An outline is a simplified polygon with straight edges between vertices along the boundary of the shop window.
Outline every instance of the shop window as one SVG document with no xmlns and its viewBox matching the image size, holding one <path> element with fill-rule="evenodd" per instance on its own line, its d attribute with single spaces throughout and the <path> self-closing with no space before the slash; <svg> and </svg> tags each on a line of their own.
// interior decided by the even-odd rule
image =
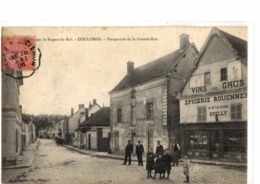
<svg viewBox="0 0 260 184">
<path fill-rule="evenodd" d="M 224 148 L 223 146 L 224 152 L 233 153 L 246 153 L 247 151 L 247 137 L 246 132 L 241 130 L 242 131 L 235 130 L 237 131 L 231 131 L 229 130 L 224 132 Z"/>
<path fill-rule="evenodd" d="M 222 68 L 221 71 L 221 81 L 223 81 L 227 80 L 227 68 Z"/>
<path fill-rule="evenodd" d="M 114 133 L 114 149 L 117 150 L 119 149 L 119 133 L 120 132 L 116 131 Z"/>
<path fill-rule="evenodd" d="M 147 120 L 152 120 L 153 118 L 153 103 L 151 102 L 149 103 L 147 103 Z"/>
<path fill-rule="evenodd" d="M 202 121 L 206 121 L 207 117 L 206 119 L 206 106 L 198 106 L 197 109 L 197 120 L 198 122 Z"/>
<path fill-rule="evenodd" d="M 193 150 L 207 151 L 208 149 L 208 136 L 207 131 L 191 131 L 189 135 L 190 140 L 189 144 L 189 148 Z"/>
<path fill-rule="evenodd" d="M 231 107 L 231 120 L 238 120 L 242 119 L 242 104 L 232 104 Z"/>
<path fill-rule="evenodd" d="M 204 84 L 207 85 L 205 84 L 210 84 L 210 72 L 206 72 L 208 73 L 205 73 L 204 78 Z"/>
<path fill-rule="evenodd" d="M 122 122 L 122 108 L 118 108 L 117 111 L 117 122 L 120 123 Z"/>
</svg>

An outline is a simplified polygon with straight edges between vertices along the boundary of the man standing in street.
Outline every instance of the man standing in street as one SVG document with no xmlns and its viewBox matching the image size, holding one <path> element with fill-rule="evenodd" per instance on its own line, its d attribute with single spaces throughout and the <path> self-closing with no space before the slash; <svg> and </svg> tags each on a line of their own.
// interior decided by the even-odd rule
<svg viewBox="0 0 260 184">
<path fill-rule="evenodd" d="M 128 158 L 128 165 L 131 165 L 131 155 L 133 152 L 133 143 L 132 145 L 131 140 L 128 140 L 128 143 L 126 147 L 125 148 L 125 159 L 123 164 L 121 165 L 126 165 L 127 161 Z"/>
<path fill-rule="evenodd" d="M 156 152 L 156 156 L 160 155 L 159 154 L 163 155 L 163 147 L 164 146 L 160 145 L 160 141 L 158 139 L 157 143 Z"/>
<path fill-rule="evenodd" d="M 141 166 L 139 165 L 143 166 L 143 162 L 142 157 L 144 150 L 144 148 L 139 139 L 137 146 L 136 144 L 136 153 L 138 161 L 138 166 Z"/>
<path fill-rule="evenodd" d="M 180 156 L 180 147 L 176 139 L 175 138 L 175 142 L 173 144 L 173 166 L 176 164 L 177 167 L 179 162 Z"/>
</svg>

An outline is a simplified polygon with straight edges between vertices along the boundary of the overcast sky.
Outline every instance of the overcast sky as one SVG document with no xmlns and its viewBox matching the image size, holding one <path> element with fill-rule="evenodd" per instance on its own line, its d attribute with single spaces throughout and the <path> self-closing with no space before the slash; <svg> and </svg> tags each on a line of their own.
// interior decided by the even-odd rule
<svg viewBox="0 0 260 184">
<path fill-rule="evenodd" d="M 86 107 L 92 99 L 97 99 L 97 103 L 101 105 L 109 106 L 110 100 L 108 92 L 114 88 L 126 74 L 126 63 L 133 60 L 135 67 L 140 66 L 174 51 L 179 48 L 179 34 L 185 33 L 190 35 L 190 42 L 194 42 L 198 49 L 200 50 L 206 39 L 212 27 L 120 27 L 95 27 L 61 27 L 57 28 L 43 27 L 31 28 L 6 28 L 2 31 L 4 35 L 34 35 L 38 40 L 36 46 L 41 49 L 42 55 L 42 63 L 40 69 L 30 78 L 24 79 L 23 84 L 20 88 L 20 103 L 23 107 L 23 113 L 38 114 L 65 114 L 69 115 L 72 107 L 74 111 L 78 110 L 78 104 L 85 104 Z M 247 31 L 246 27 L 218 27 L 218 28 L 243 39 L 247 40 Z M 83 38 L 99 37 L 102 41 L 79 41 Z M 131 38 L 131 41 L 112 41 L 107 39 L 110 38 Z M 156 40 L 142 41 L 138 41 L 137 38 L 151 38 L 152 36 Z M 53 39 L 62 39 L 71 38 L 73 41 L 53 41 Z M 42 41 L 44 37 L 47 41 Z"/>
</svg>

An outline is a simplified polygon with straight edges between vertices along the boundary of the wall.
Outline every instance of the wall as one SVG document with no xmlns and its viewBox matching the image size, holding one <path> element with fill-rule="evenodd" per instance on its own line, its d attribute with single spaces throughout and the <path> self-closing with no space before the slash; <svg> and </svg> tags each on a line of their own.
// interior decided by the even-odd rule
<svg viewBox="0 0 260 184">
<path fill-rule="evenodd" d="M 5 163 L 3 164 L 14 164 L 16 163 L 16 159 L 21 152 L 22 150 L 22 128 L 21 121 L 22 123 L 21 115 L 21 111 L 19 105 L 19 87 L 22 83 L 22 81 L 13 79 L 13 78 L 6 76 L 3 71 L 2 74 L 2 156 L 3 160 Z"/>
<path fill-rule="evenodd" d="M 74 133 L 74 130 L 78 127 L 80 118 L 81 118 L 80 113 L 83 112 L 85 113 L 85 108 L 82 108 L 80 109 L 70 118 L 69 119 L 68 133 L 70 134 Z"/>
</svg>

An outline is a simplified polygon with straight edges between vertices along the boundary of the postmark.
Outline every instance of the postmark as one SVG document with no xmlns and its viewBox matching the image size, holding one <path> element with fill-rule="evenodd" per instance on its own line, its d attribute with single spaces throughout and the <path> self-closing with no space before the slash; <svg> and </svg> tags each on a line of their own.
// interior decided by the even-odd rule
<svg viewBox="0 0 260 184">
<path fill-rule="evenodd" d="M 20 37 L 2 37 L 2 70 L 7 71 L 33 71 L 35 68 L 36 48 L 36 44 L 35 39 L 34 37 L 22 37 L 18 36 Z"/>
</svg>

